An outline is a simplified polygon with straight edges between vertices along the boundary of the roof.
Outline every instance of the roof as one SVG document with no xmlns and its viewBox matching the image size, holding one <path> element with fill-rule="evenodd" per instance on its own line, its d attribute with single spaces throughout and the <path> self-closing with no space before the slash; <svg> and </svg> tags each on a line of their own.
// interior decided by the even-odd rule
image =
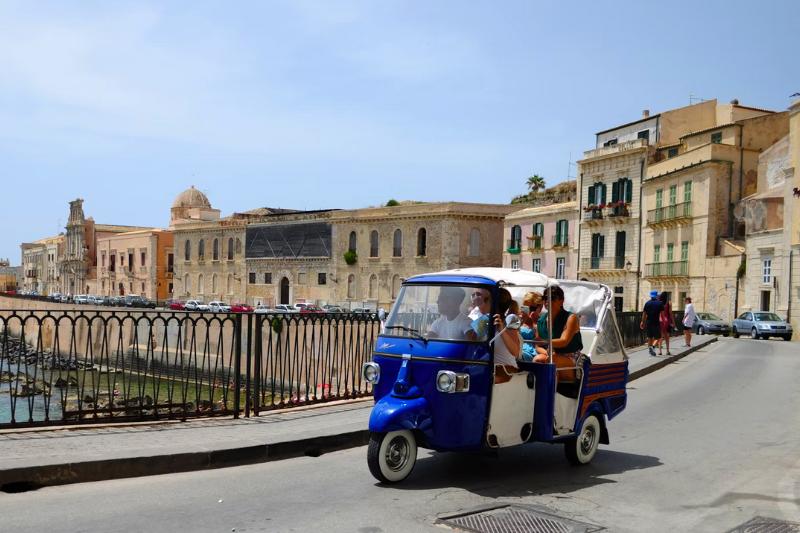
<svg viewBox="0 0 800 533">
<path fill-rule="evenodd" d="M 735 107 L 763 112 L 768 113 L 776 113 L 776 111 L 767 109 L 754 107 L 750 106 L 746 106 L 738 104 L 731 104 Z"/>
<path fill-rule="evenodd" d="M 610 128 L 602 131 L 596 132 L 595 135 L 599 135 L 636 124 L 642 122 L 650 120 L 655 118 L 660 117 L 660 114 L 650 115 L 646 117 L 643 117 L 637 120 Z"/>
<path fill-rule="evenodd" d="M 513 220 L 523 218 L 527 218 L 541 215 L 554 214 L 565 211 L 570 212 L 575 211 L 576 215 L 578 211 L 578 205 L 576 201 L 569 201 L 571 202 L 566 202 L 526 208 L 511 213 L 505 218 L 508 220 Z"/>
<path fill-rule="evenodd" d="M 501 282 L 505 285 L 534 286 L 545 286 L 558 283 L 554 280 L 540 273 L 513 269 L 490 267 L 476 267 L 472 268 L 455 269 L 419 275 L 408 278 L 405 282 L 445 281 L 471 283 L 497 283 Z"/>
<path fill-rule="evenodd" d="M 695 131 L 692 131 L 678 137 L 681 139 L 691 136 L 707 132 L 732 126 L 737 125 L 737 122 L 730 122 L 721 124 Z"/>
<path fill-rule="evenodd" d="M 99 224 L 95 224 L 94 228 L 96 232 L 117 232 L 121 233 L 142 230 L 149 230 L 156 229 L 153 227 L 135 226 L 121 225 Z"/>
<path fill-rule="evenodd" d="M 192 185 L 189 189 L 185 190 L 176 197 L 172 205 L 172 208 L 190 207 L 188 208 L 196 207 L 211 208 L 211 204 L 205 194 L 198 190 Z"/>
</svg>

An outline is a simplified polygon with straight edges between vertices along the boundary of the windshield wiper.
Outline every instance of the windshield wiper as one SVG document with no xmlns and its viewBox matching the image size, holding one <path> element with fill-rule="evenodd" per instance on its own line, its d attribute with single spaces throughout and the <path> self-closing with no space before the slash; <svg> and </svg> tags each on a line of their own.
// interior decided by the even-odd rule
<svg viewBox="0 0 800 533">
<path fill-rule="evenodd" d="M 412 337 L 416 338 L 423 341 L 427 342 L 428 339 L 420 334 L 418 330 L 401 325 L 392 325 L 385 328 L 386 330 L 395 329 L 399 329 L 406 332 L 410 333 Z"/>
</svg>

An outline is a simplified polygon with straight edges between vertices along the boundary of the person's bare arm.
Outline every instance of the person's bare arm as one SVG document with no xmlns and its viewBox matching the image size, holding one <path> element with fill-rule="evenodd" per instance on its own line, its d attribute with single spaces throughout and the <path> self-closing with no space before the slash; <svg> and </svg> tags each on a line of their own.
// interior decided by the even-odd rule
<svg viewBox="0 0 800 533">
<path fill-rule="evenodd" d="M 580 329 L 579 320 L 575 314 L 571 314 L 567 320 L 565 327 L 560 338 L 553 339 L 552 344 L 553 348 L 563 348 L 569 344 L 574 336 L 579 333 Z"/>
</svg>

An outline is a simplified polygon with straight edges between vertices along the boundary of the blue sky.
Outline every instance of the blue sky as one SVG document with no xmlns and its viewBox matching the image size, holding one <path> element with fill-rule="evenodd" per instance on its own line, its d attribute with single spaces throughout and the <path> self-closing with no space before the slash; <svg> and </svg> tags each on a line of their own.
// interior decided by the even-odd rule
<svg viewBox="0 0 800 533">
<path fill-rule="evenodd" d="M 570 161 L 593 146 L 594 132 L 639 118 L 643 109 L 659 111 L 688 104 L 691 95 L 783 111 L 800 87 L 797 34 L 800 23 L 800 2 L 581 2 L 345 1 L 127 2 L 123 1 L 39 2 L 0 0 L 0 160 L 2 164 L 0 256 L 20 262 L 19 243 L 57 234 L 66 223 L 69 200 L 82 196 L 86 214 L 100 223 L 166 226 L 173 197 L 193 183 L 225 214 L 263 206 L 306 209 L 363 207 L 382 204 L 390 198 L 435 201 L 507 202 L 525 189 L 525 177 L 538 172 L 551 185 L 566 178 Z"/>
</svg>

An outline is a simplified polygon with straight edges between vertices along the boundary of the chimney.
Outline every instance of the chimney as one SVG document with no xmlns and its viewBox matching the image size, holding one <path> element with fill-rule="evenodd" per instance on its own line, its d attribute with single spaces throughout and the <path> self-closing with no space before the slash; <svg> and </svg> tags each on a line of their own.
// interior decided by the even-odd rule
<svg viewBox="0 0 800 533">
<path fill-rule="evenodd" d="M 739 105 L 739 100 L 735 98 L 730 101 L 730 104 L 735 105 Z"/>
<path fill-rule="evenodd" d="M 647 118 L 650 116 L 650 112 L 649 109 L 646 109 L 642 111 L 642 116 L 643 118 Z"/>
</svg>

